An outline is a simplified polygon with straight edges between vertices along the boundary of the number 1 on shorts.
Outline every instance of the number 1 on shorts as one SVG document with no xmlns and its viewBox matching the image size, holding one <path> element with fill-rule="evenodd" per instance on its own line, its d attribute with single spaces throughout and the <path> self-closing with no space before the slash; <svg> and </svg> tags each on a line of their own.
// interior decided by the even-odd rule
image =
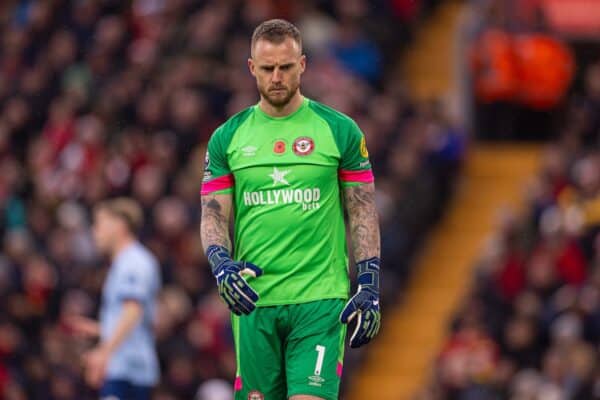
<svg viewBox="0 0 600 400">
<path fill-rule="evenodd" d="M 326 349 L 324 346 L 320 345 L 316 345 L 315 350 L 318 352 L 316 364 L 314 372 L 314 375 L 319 376 L 320 376 L 324 360 L 324 357 Z"/>
</svg>

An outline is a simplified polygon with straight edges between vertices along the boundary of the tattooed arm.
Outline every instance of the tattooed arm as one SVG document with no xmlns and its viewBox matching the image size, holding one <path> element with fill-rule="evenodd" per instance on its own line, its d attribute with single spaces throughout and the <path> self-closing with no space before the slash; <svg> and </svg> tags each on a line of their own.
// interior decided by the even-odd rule
<svg viewBox="0 0 600 400">
<path fill-rule="evenodd" d="M 379 303 L 380 237 L 377 215 L 374 198 L 374 183 L 368 183 L 344 188 L 345 206 L 348 214 L 350 231 L 354 256 L 356 262 L 358 287 L 356 294 L 352 296 L 340 314 L 340 321 L 346 325 L 356 318 L 356 324 L 350 340 L 350 347 L 356 348 L 364 345 L 371 341 L 379 332 L 381 321 L 381 315 Z"/>
<path fill-rule="evenodd" d="M 348 215 L 351 239 L 354 257 L 356 262 L 368 259 L 372 257 L 380 257 L 380 237 L 378 217 L 375 205 L 374 196 L 375 191 L 373 183 L 347 187 L 343 189 L 344 193 L 345 207 Z"/>
<path fill-rule="evenodd" d="M 249 314 L 255 309 L 259 296 L 245 280 L 242 274 L 258 277 L 264 272 L 257 266 L 249 262 L 232 260 L 230 255 L 231 251 L 231 243 L 229 235 L 229 219 L 232 201 L 232 194 L 222 195 L 208 194 L 202 196 L 201 240 L 213 274 L 216 279 L 219 294 L 230 310 L 236 315 Z"/>
<path fill-rule="evenodd" d="M 231 211 L 232 199 L 232 194 L 211 194 L 203 195 L 201 201 L 202 206 L 201 227 L 201 238 L 203 247 L 205 252 L 209 246 L 214 245 L 222 246 L 231 251 L 231 243 L 229 233 L 229 220 Z"/>
</svg>

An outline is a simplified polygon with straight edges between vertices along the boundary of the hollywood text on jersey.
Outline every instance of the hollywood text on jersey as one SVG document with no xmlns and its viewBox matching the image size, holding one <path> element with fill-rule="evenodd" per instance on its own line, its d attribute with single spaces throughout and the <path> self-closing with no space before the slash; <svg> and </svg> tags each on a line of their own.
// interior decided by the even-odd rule
<svg viewBox="0 0 600 400">
<path fill-rule="evenodd" d="M 319 188 L 310 188 L 306 189 L 280 189 L 246 192 L 248 191 L 243 192 L 243 200 L 245 206 L 263 206 L 284 204 L 298 204 L 302 205 L 302 209 L 306 211 L 320 208 L 320 204 L 319 202 L 321 193 Z"/>
</svg>

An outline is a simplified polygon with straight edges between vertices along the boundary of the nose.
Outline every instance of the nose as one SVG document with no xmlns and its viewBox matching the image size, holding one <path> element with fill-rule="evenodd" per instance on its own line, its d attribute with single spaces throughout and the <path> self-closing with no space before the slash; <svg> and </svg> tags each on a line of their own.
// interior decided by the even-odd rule
<svg viewBox="0 0 600 400">
<path fill-rule="evenodd" d="M 273 71 L 272 77 L 272 81 L 273 83 L 277 83 L 281 82 L 282 78 L 282 74 L 280 69 L 276 67 Z"/>
</svg>

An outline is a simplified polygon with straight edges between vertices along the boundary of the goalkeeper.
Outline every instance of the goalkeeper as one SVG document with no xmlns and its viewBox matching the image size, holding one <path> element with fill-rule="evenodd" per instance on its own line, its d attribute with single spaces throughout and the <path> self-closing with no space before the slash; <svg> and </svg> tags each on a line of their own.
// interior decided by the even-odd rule
<svg viewBox="0 0 600 400">
<path fill-rule="evenodd" d="M 369 342 L 378 332 L 380 324 L 379 295 L 380 250 L 378 220 L 374 202 L 374 181 L 364 136 L 354 121 L 347 116 L 302 95 L 299 89 L 301 76 L 306 66 L 300 34 L 295 26 L 285 20 L 269 20 L 256 27 L 251 42 L 251 55 L 248 66 L 257 83 L 260 99 L 258 103 L 236 114 L 216 130 L 209 141 L 202 190 L 202 210 L 201 233 L 203 245 L 217 282 L 220 295 L 231 310 L 237 361 L 236 400 L 294 400 L 337 399 L 342 371 L 346 323 L 356 321 L 349 345 L 357 348 Z M 344 208 L 347 213 L 352 245 L 359 283 L 357 292 L 348 301 L 349 285 Z M 232 208 L 234 212 L 234 247 L 229 239 L 229 222 Z"/>
</svg>

